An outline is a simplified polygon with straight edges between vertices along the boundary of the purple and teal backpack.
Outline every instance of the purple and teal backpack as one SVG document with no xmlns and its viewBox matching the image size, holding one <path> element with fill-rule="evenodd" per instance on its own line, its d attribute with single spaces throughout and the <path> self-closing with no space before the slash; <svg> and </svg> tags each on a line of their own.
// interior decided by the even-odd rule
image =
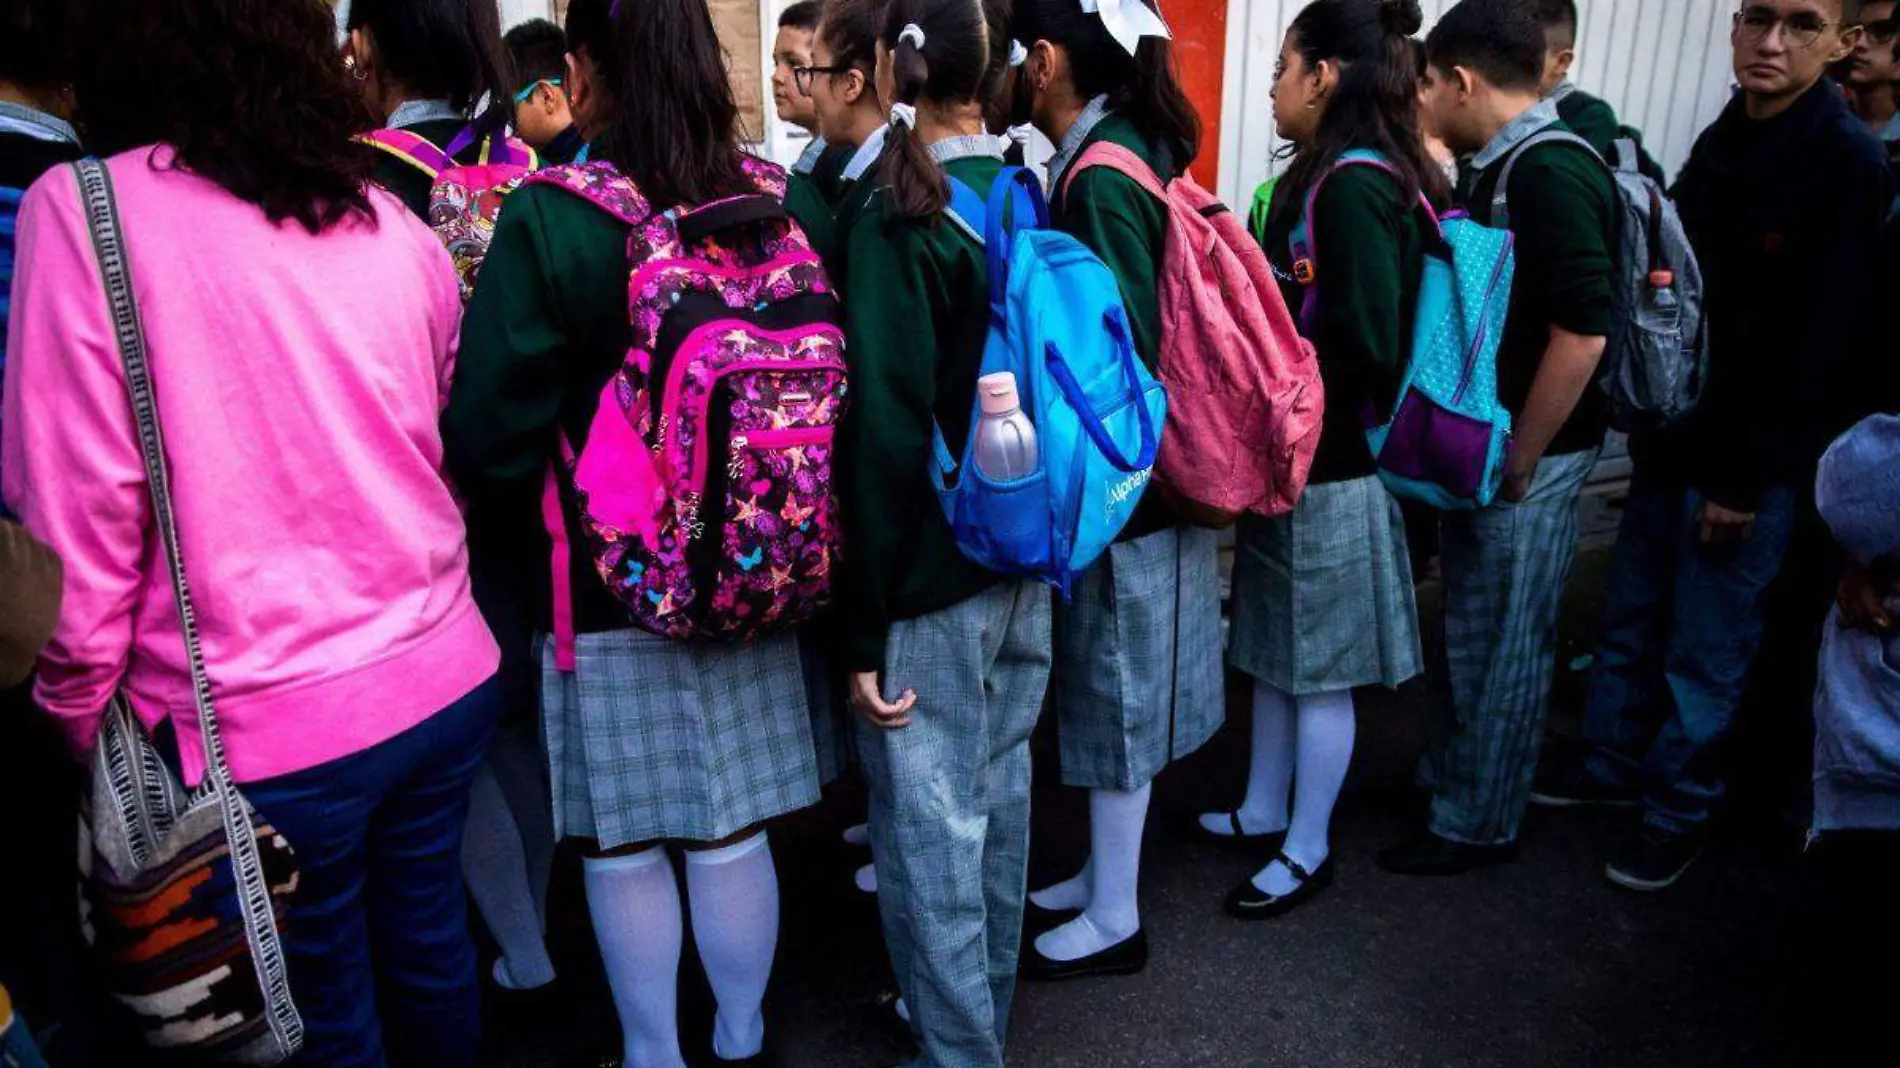
<svg viewBox="0 0 1900 1068">
<path fill-rule="evenodd" d="M 631 343 L 626 359 L 604 389 L 585 444 L 577 451 L 563 441 L 563 476 L 572 484 L 595 569 L 640 628 L 677 640 L 747 641 L 807 621 L 829 603 L 840 531 L 832 463 L 835 435 L 846 409 L 847 379 L 840 308 L 817 254 L 784 207 L 785 174 L 771 163 L 746 161 L 758 193 L 656 213 L 636 186 L 607 161 L 544 170 L 529 181 L 568 190 L 633 227 L 629 237 Z M 565 527 L 552 477 L 544 510 L 555 545 L 557 665 L 572 668 L 572 632 Z"/>
</svg>

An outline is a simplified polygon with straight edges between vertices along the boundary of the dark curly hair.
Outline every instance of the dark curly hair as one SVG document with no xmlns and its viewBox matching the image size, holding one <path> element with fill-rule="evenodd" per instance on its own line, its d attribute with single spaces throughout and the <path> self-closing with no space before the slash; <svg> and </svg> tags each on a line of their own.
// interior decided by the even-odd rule
<svg viewBox="0 0 1900 1068">
<path fill-rule="evenodd" d="M 59 88 L 68 80 L 72 45 L 70 28 L 72 0 L 4 0 L 0 5 L 0 78 L 31 90 L 47 91 Z"/>
<path fill-rule="evenodd" d="M 75 98 L 89 145 L 103 154 L 154 144 L 172 147 L 177 165 L 216 183 L 240 199 L 258 205 L 273 222 L 292 220 L 317 234 L 353 215 L 374 219 L 367 187 L 377 163 L 372 153 L 351 140 L 364 118 L 360 97 L 337 56 L 334 16 L 324 0 L 92 0 L 82 8 L 84 48 L 76 60 Z"/>
</svg>

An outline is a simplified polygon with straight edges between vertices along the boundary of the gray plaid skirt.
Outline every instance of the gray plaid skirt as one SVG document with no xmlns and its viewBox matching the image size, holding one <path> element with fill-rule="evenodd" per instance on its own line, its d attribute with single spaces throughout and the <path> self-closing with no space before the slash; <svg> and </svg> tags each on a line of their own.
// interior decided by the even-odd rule
<svg viewBox="0 0 1900 1068">
<path fill-rule="evenodd" d="M 855 762 L 855 747 L 846 700 L 848 685 L 834 653 L 830 622 L 828 618 L 800 628 L 797 635 L 807 703 L 820 783 L 826 786 L 837 780 Z"/>
<path fill-rule="evenodd" d="M 1166 765 L 1197 750 L 1221 727 L 1225 713 L 1217 539 L 1215 531 L 1179 527 L 1118 544 L 1077 580 L 1071 603 L 1056 605 L 1054 689 L 1063 784 L 1090 789 L 1135 790 L 1152 781 Z"/>
<path fill-rule="evenodd" d="M 1292 515 L 1269 520 L 1245 516 L 1239 524 L 1234 574 L 1230 663 L 1237 669 L 1294 697 L 1373 685 L 1396 686 L 1423 670 L 1413 578 L 1399 505 L 1375 476 L 1343 482 L 1309 486 Z"/>
<path fill-rule="evenodd" d="M 784 634 L 747 647 L 678 642 L 637 630 L 578 635 L 574 673 L 554 669 L 551 642 L 542 649 L 543 719 L 552 783 L 556 834 L 562 838 L 595 838 L 602 849 L 655 840 L 713 841 L 818 801 L 819 783 L 796 638 Z"/>
</svg>

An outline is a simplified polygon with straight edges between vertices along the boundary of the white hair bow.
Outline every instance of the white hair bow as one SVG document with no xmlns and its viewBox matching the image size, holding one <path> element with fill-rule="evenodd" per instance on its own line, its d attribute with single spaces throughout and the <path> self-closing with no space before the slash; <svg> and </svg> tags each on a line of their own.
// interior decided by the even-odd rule
<svg viewBox="0 0 1900 1068">
<path fill-rule="evenodd" d="M 1166 23 L 1156 11 L 1141 0 L 1079 0 L 1081 8 L 1085 13 L 1098 15 L 1111 35 L 1130 56 L 1134 55 L 1142 38 L 1149 37 L 1171 38 L 1171 33 Z"/>
<path fill-rule="evenodd" d="M 892 106 L 889 123 L 893 126 L 901 126 L 914 130 L 917 123 L 917 110 L 913 105 L 898 103 Z"/>
</svg>

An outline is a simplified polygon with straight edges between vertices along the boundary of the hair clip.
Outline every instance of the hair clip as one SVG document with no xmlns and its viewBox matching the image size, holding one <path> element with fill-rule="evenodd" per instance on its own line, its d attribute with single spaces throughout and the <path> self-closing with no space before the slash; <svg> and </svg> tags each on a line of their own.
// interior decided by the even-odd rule
<svg viewBox="0 0 1900 1068">
<path fill-rule="evenodd" d="M 898 37 L 898 43 L 910 42 L 916 50 L 921 51 L 926 45 L 926 36 L 924 31 L 918 24 L 910 23 L 904 26 Z"/>
<path fill-rule="evenodd" d="M 1028 50 L 1020 41 L 1012 39 L 1010 43 L 1009 63 L 1010 67 L 1021 67 L 1026 61 L 1028 57 Z"/>
<path fill-rule="evenodd" d="M 892 106 L 890 117 L 890 125 L 905 127 L 914 131 L 917 123 L 917 109 L 913 105 L 898 103 Z"/>
</svg>

